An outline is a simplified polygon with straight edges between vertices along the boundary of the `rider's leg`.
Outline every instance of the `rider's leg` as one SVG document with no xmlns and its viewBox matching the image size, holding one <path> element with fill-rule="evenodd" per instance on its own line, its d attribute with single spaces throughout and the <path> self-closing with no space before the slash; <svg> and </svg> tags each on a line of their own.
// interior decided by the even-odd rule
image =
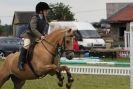
<svg viewBox="0 0 133 89">
<path fill-rule="evenodd" d="M 24 45 L 21 49 L 19 59 L 19 66 L 18 64 L 19 70 L 24 70 L 24 65 L 26 62 L 26 58 L 27 50 L 29 47 L 30 43 L 30 39 L 26 38 L 24 38 Z"/>
</svg>

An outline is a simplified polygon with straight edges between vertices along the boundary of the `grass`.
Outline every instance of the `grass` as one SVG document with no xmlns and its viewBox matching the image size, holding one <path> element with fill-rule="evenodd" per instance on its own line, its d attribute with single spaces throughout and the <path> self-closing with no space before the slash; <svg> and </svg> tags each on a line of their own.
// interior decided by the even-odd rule
<svg viewBox="0 0 133 89">
<path fill-rule="evenodd" d="M 130 59 L 128 58 L 103 58 L 102 60 L 106 62 L 112 62 L 110 61 L 119 62 L 130 62 Z"/>
<path fill-rule="evenodd" d="M 130 77 L 128 76 L 114 76 L 98 75 L 82 75 L 74 74 L 73 76 L 75 81 L 74 81 L 73 85 L 71 89 L 129 89 L 130 87 Z M 26 81 L 26 82 L 22 89 L 66 89 L 65 85 L 66 81 L 65 80 L 64 82 L 64 86 L 62 88 L 58 87 L 57 82 L 56 76 L 49 76 L 49 75 L 41 79 L 34 80 L 30 80 Z M 9 81 L 7 81 L 1 89 L 13 89 L 13 85 L 10 79 Z M 66 76 L 64 73 L 65 79 L 67 81 Z M 4 63 L 2 62 L 4 61 L 0 61 L 0 64 Z"/>
<path fill-rule="evenodd" d="M 95 75 L 73 75 L 73 76 L 75 80 L 71 89 L 129 89 L 129 77 L 121 76 L 111 76 Z M 57 80 L 54 75 L 53 77 L 50 76 L 46 76 L 46 77 L 42 79 L 34 80 L 27 81 L 23 88 L 24 89 L 66 89 L 65 87 L 65 83 L 63 87 L 63 88 L 58 87 L 57 82 Z M 13 85 L 12 85 L 11 81 L 9 81 L 1 88 L 4 89 L 13 89 Z M 66 81 L 65 82 L 66 84 Z"/>
</svg>

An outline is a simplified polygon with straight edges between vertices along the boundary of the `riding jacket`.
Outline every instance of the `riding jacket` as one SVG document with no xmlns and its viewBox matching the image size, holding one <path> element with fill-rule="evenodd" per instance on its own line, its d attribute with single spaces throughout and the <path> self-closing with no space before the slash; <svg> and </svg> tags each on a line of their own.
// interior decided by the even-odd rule
<svg viewBox="0 0 133 89">
<path fill-rule="evenodd" d="M 48 33 L 48 29 L 49 25 L 46 21 L 44 17 L 41 18 L 39 15 L 34 15 L 31 19 L 29 26 L 29 28 L 23 35 L 24 38 L 31 38 L 32 36 L 32 39 L 38 39 L 43 35 L 47 34 Z"/>
</svg>

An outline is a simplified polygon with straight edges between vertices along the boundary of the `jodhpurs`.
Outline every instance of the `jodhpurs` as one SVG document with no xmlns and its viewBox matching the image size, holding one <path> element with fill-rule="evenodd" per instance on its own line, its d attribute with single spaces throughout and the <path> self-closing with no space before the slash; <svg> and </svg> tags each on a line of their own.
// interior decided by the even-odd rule
<svg viewBox="0 0 133 89">
<path fill-rule="evenodd" d="M 23 47 L 26 49 L 28 49 L 31 43 L 30 39 L 28 38 L 23 38 L 23 43 L 24 41 Z"/>
</svg>

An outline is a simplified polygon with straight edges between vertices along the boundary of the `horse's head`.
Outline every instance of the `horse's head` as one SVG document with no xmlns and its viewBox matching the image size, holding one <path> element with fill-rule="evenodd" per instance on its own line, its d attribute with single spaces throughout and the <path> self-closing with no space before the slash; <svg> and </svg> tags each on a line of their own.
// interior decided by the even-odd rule
<svg viewBox="0 0 133 89">
<path fill-rule="evenodd" d="M 65 31 L 63 38 L 61 38 L 63 39 L 59 41 L 59 44 L 62 49 L 65 53 L 65 57 L 70 60 L 74 57 L 73 46 L 74 32 L 74 31 L 70 29 L 63 30 Z"/>
<path fill-rule="evenodd" d="M 44 47 L 53 55 L 57 54 L 61 56 L 62 56 L 63 52 L 64 53 L 66 58 L 70 60 L 74 57 L 73 46 L 73 40 L 75 36 L 73 35 L 75 35 L 73 30 L 65 28 L 60 28 L 58 29 L 57 29 L 52 32 L 48 35 L 44 41 L 51 45 L 52 45 L 51 48 L 53 45 L 54 49 L 55 49 L 55 53 L 51 52 L 50 50 L 45 47 L 45 44 Z"/>
</svg>

